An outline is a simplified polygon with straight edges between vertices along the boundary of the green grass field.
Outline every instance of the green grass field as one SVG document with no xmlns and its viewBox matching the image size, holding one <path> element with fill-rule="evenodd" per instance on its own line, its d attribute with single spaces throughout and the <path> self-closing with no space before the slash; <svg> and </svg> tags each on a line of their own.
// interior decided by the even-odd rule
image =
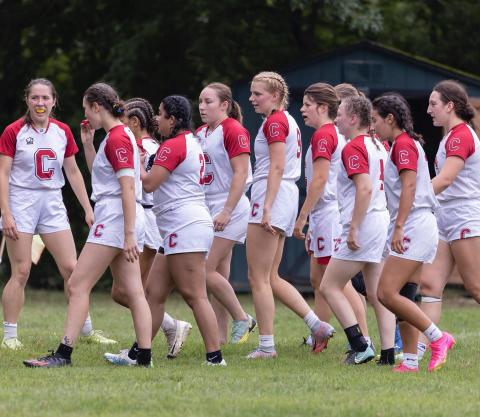
<svg viewBox="0 0 480 417">
<path fill-rule="evenodd" d="M 480 384 L 479 371 L 479 332 L 480 310 L 473 301 L 452 297 L 446 304 L 442 325 L 456 336 L 457 344 L 444 368 L 435 374 L 426 373 L 426 360 L 421 365 L 421 372 L 416 375 L 395 375 L 387 368 L 379 368 L 372 362 L 363 366 L 348 367 L 342 364 L 346 341 L 336 322 L 338 333 L 324 353 L 315 356 L 299 343 L 307 332 L 303 322 L 282 306 L 277 306 L 276 326 L 277 360 L 249 362 L 243 357 L 257 344 L 256 332 L 246 345 L 224 347 L 223 352 L 228 364 L 227 368 L 208 368 L 201 365 L 204 360 L 203 344 L 195 326 L 184 350 L 176 360 L 165 360 L 166 344 L 162 333 L 154 343 L 154 369 L 118 368 L 105 363 L 102 356 L 105 350 L 101 346 L 78 343 L 73 357 L 74 367 L 48 370 L 24 368 L 21 360 L 43 354 L 56 347 L 61 336 L 66 309 L 62 293 L 29 291 L 20 323 L 19 336 L 27 348 L 19 353 L 0 350 L 0 416 L 232 416 L 330 416 L 480 416 L 477 397 Z M 92 295 L 91 311 L 95 326 L 120 341 L 119 347 L 130 347 L 133 334 L 129 312 L 114 304 L 106 293 Z M 175 296 L 169 301 L 168 310 L 172 315 L 193 322 L 192 314 L 180 298 Z M 250 296 L 242 296 L 241 300 L 249 312 L 253 310 Z M 370 311 L 371 333 L 377 343 L 375 323 Z"/>
</svg>

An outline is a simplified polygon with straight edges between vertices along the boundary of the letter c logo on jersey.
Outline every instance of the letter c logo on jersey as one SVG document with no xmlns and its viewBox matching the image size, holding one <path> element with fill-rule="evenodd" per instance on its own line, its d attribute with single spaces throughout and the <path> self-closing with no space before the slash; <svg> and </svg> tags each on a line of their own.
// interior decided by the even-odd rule
<svg viewBox="0 0 480 417">
<path fill-rule="evenodd" d="M 410 242 L 411 244 L 411 239 L 409 237 L 405 236 L 404 235 L 403 241 L 403 245 L 404 251 L 407 251 L 409 248 Z"/>
<path fill-rule="evenodd" d="M 177 241 L 175 239 L 178 237 L 176 233 L 173 233 L 169 235 L 168 242 L 170 248 L 176 247 L 177 245 Z"/>
<path fill-rule="evenodd" d="M 461 230 L 460 235 L 460 239 L 465 239 L 467 238 L 467 234 L 470 234 L 471 232 L 471 230 L 469 228 L 465 228 Z"/>
<path fill-rule="evenodd" d="M 279 136 L 280 132 L 279 131 L 280 125 L 277 123 L 271 123 L 269 127 L 269 129 L 270 137 L 273 138 L 277 136 Z"/>
<path fill-rule="evenodd" d="M 403 150 L 399 151 L 399 163 L 403 165 L 411 163 L 410 162 L 408 156 L 409 156 L 409 152 L 406 150 Z"/>
<path fill-rule="evenodd" d="M 122 163 L 124 163 L 128 161 L 128 154 L 126 149 L 124 148 L 117 148 L 116 151 L 117 160 Z"/>
<path fill-rule="evenodd" d="M 351 169 L 356 169 L 360 168 L 359 157 L 356 155 L 351 155 L 348 160 L 350 170 Z"/>
<path fill-rule="evenodd" d="M 260 206 L 259 205 L 258 203 L 254 203 L 253 202 L 252 207 L 251 213 L 252 217 L 256 217 L 257 213 L 258 215 L 258 210 Z"/>
<path fill-rule="evenodd" d="M 165 162 L 168 158 L 168 153 L 169 155 L 171 153 L 171 149 L 167 147 L 162 147 L 158 152 L 157 159 L 162 162 Z"/>
<path fill-rule="evenodd" d="M 327 140 L 325 139 L 321 139 L 318 141 L 317 150 L 320 153 L 326 153 L 327 151 L 326 144 L 327 146 Z"/>
<path fill-rule="evenodd" d="M 317 250 L 320 251 L 324 250 L 325 248 L 324 241 L 326 240 L 322 237 L 318 237 L 317 240 Z"/>
<path fill-rule="evenodd" d="M 459 138 L 453 138 L 448 141 L 448 145 L 449 151 L 456 151 L 460 149 L 460 146 L 458 146 L 461 142 Z"/>
<path fill-rule="evenodd" d="M 95 229 L 93 233 L 93 236 L 97 238 L 101 237 L 103 234 L 104 225 L 102 224 L 98 224 Z"/>
<path fill-rule="evenodd" d="M 246 136 L 244 135 L 239 135 L 238 138 L 238 142 L 240 147 L 243 148 L 248 148 L 248 140 Z"/>
</svg>

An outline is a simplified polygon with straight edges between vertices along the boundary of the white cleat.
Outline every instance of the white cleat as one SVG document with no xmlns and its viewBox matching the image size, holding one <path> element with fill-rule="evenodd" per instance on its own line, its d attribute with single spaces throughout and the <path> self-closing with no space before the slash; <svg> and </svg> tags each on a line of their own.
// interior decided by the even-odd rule
<svg viewBox="0 0 480 417">
<path fill-rule="evenodd" d="M 135 366 L 137 365 L 137 361 L 129 358 L 128 355 L 129 349 L 123 349 L 117 354 L 112 353 L 108 353 L 108 352 L 104 354 L 104 357 L 106 361 L 112 364 L 122 366 Z"/>
<path fill-rule="evenodd" d="M 225 360 L 226 359 L 222 359 L 222 361 L 218 363 L 215 363 L 207 361 L 204 364 L 207 366 L 215 366 L 226 367 L 227 365 L 227 364 Z"/>
<path fill-rule="evenodd" d="M 176 358 L 183 346 L 183 345 L 188 337 L 192 328 L 191 324 L 187 322 L 179 320 L 175 320 L 175 328 L 164 331 L 165 336 L 167 340 L 168 347 L 167 358 L 172 359 Z"/>
</svg>

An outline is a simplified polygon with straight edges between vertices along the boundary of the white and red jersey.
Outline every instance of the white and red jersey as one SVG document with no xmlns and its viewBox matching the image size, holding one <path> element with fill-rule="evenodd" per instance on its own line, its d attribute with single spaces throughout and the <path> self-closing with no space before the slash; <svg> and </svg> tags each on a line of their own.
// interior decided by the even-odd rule
<svg viewBox="0 0 480 417">
<path fill-rule="evenodd" d="M 328 123 L 316 130 L 312 136 L 310 144 L 305 157 L 305 174 L 307 182 L 307 187 L 311 183 L 313 176 L 313 162 L 319 158 L 324 158 L 330 161 L 330 166 L 328 178 L 324 188 L 323 194 L 316 204 L 312 212 L 319 211 L 323 205 L 337 201 L 337 177 L 340 166 L 341 158 L 341 153 L 346 143 L 343 135 L 339 134 L 338 130 L 333 123 Z"/>
<path fill-rule="evenodd" d="M 206 197 L 210 195 L 229 194 L 233 173 L 230 160 L 241 154 L 250 154 L 250 136 L 247 130 L 236 120 L 232 118 L 227 118 L 220 123 L 213 131 L 209 130 L 208 125 L 203 125 L 194 133 L 199 137 L 205 160 L 205 172 L 203 180 Z M 252 181 L 252 173 L 250 161 L 249 162 L 249 172 L 246 184 L 249 185 Z"/>
<path fill-rule="evenodd" d="M 140 161 L 138 147 L 134 136 L 130 129 L 123 125 L 118 125 L 110 129 L 100 145 L 93 163 L 92 170 L 92 194 L 91 199 L 96 202 L 107 197 L 115 197 L 120 198 L 122 193 L 120 184 L 117 175 L 121 170 L 131 170 L 131 176 L 133 176 L 135 181 L 136 202 L 141 202 L 142 190 L 140 176 Z"/>
<path fill-rule="evenodd" d="M 253 182 L 268 178 L 270 166 L 269 144 L 276 142 L 285 142 L 285 165 L 282 179 L 296 181 L 300 178 L 301 172 L 301 164 L 302 146 L 300 130 L 294 118 L 286 111 L 276 111 L 265 119 L 260 128 L 255 139 L 254 148 L 256 162 L 253 177 Z"/>
<path fill-rule="evenodd" d="M 460 199 L 479 200 L 480 196 L 480 142 L 474 130 L 466 123 L 461 123 L 452 128 L 441 141 L 438 151 L 436 155 L 435 166 L 436 174 L 439 174 L 445 162 L 446 158 L 453 156 L 463 159 L 465 163 L 464 167 L 459 173 L 451 185 L 441 193 L 437 195 L 438 202 L 442 203 Z"/>
<path fill-rule="evenodd" d="M 144 137 L 140 140 L 137 140 L 137 144 L 141 152 L 144 152 L 145 154 L 144 166 L 145 170 L 148 170 L 149 162 L 151 156 L 156 154 L 159 147 L 159 144 L 153 139 L 149 137 Z M 153 206 L 153 193 L 148 193 L 142 190 L 142 199 L 141 204 L 144 206 Z"/>
<path fill-rule="evenodd" d="M 432 210 L 437 207 L 438 203 L 435 197 L 430 178 L 427 159 L 424 151 L 420 143 L 412 138 L 406 133 L 403 133 L 394 140 L 385 169 L 385 187 L 387 200 L 387 204 L 392 220 L 396 219 L 398 212 L 402 187 L 400 176 L 401 171 L 406 169 L 411 170 L 416 172 L 416 189 L 414 202 L 411 211 L 422 208 L 428 208 Z"/>
<path fill-rule="evenodd" d="M 356 188 L 352 177 L 357 174 L 369 174 L 371 180 L 372 192 L 371 197 L 367 211 L 367 214 L 374 211 L 386 211 L 386 199 L 384 187 L 384 168 L 388 155 L 384 146 L 377 140 L 368 135 L 359 135 L 347 143 L 342 151 L 342 162 L 339 169 L 337 185 L 338 201 L 340 212 L 340 219 L 343 226 L 347 225 L 351 222 L 355 200 Z"/>
<path fill-rule="evenodd" d="M 189 203 L 197 203 L 205 205 L 205 196 L 202 183 L 205 171 L 205 165 L 204 156 L 198 140 L 191 132 L 183 132 L 177 136 L 167 140 L 160 145 L 154 163 L 167 169 L 170 173 L 168 179 L 164 182 L 154 191 L 153 195 L 154 213 L 158 216 L 167 211 Z"/>
<path fill-rule="evenodd" d="M 7 126 L 0 138 L 0 153 L 13 158 L 9 183 L 15 186 L 30 189 L 61 189 L 65 182 L 62 170 L 64 159 L 76 154 L 78 149 L 71 131 L 67 125 L 54 119 L 50 119 L 46 129 L 38 129 L 29 124 L 22 118 Z"/>
</svg>

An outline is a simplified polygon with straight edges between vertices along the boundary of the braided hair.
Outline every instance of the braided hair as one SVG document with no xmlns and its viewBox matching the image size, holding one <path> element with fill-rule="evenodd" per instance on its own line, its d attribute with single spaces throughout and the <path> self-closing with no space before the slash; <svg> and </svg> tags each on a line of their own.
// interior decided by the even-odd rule
<svg viewBox="0 0 480 417">
<path fill-rule="evenodd" d="M 175 116 L 175 124 L 168 138 L 167 139 L 177 136 L 178 132 L 181 130 L 193 130 L 192 111 L 192 107 L 190 101 L 186 97 L 178 95 L 172 95 L 164 98 L 161 102 L 167 117 Z"/>
<path fill-rule="evenodd" d="M 413 121 L 408 103 L 400 94 L 392 94 L 390 93 L 376 98 L 372 104 L 374 108 L 382 118 L 386 118 L 390 114 L 392 115 L 399 129 L 404 130 L 409 136 L 423 145 L 424 141 L 421 135 L 415 132 L 413 128 Z"/>
<path fill-rule="evenodd" d="M 148 100 L 141 98 L 133 98 L 126 101 L 124 107 L 128 118 L 135 117 L 139 120 L 140 125 L 141 129 L 146 130 L 150 136 L 152 138 L 158 141 L 162 140 L 158 131 L 158 125 L 153 108 Z"/>
<path fill-rule="evenodd" d="M 280 97 L 280 102 L 279 104 L 281 108 L 285 109 L 288 107 L 289 99 L 289 91 L 288 86 L 285 81 L 283 77 L 279 74 L 275 72 L 269 71 L 264 71 L 259 73 L 253 77 L 252 82 L 261 82 L 265 84 L 267 90 L 271 93 L 278 93 Z"/>
<path fill-rule="evenodd" d="M 96 103 L 104 108 L 115 118 L 119 118 L 123 115 L 125 110 L 124 106 L 124 102 L 120 99 L 118 94 L 113 87 L 107 84 L 102 82 L 98 82 L 88 87 L 84 94 L 85 100 L 90 104 Z"/>
<path fill-rule="evenodd" d="M 370 136 L 375 147 L 380 150 L 378 142 L 372 134 L 371 132 L 372 116 L 371 118 L 372 110 L 372 105 L 369 99 L 365 97 L 359 96 L 353 96 L 345 99 L 342 102 L 344 105 L 346 113 L 350 116 L 356 115 L 359 121 L 359 128 L 364 128 L 370 130 Z"/>
</svg>

